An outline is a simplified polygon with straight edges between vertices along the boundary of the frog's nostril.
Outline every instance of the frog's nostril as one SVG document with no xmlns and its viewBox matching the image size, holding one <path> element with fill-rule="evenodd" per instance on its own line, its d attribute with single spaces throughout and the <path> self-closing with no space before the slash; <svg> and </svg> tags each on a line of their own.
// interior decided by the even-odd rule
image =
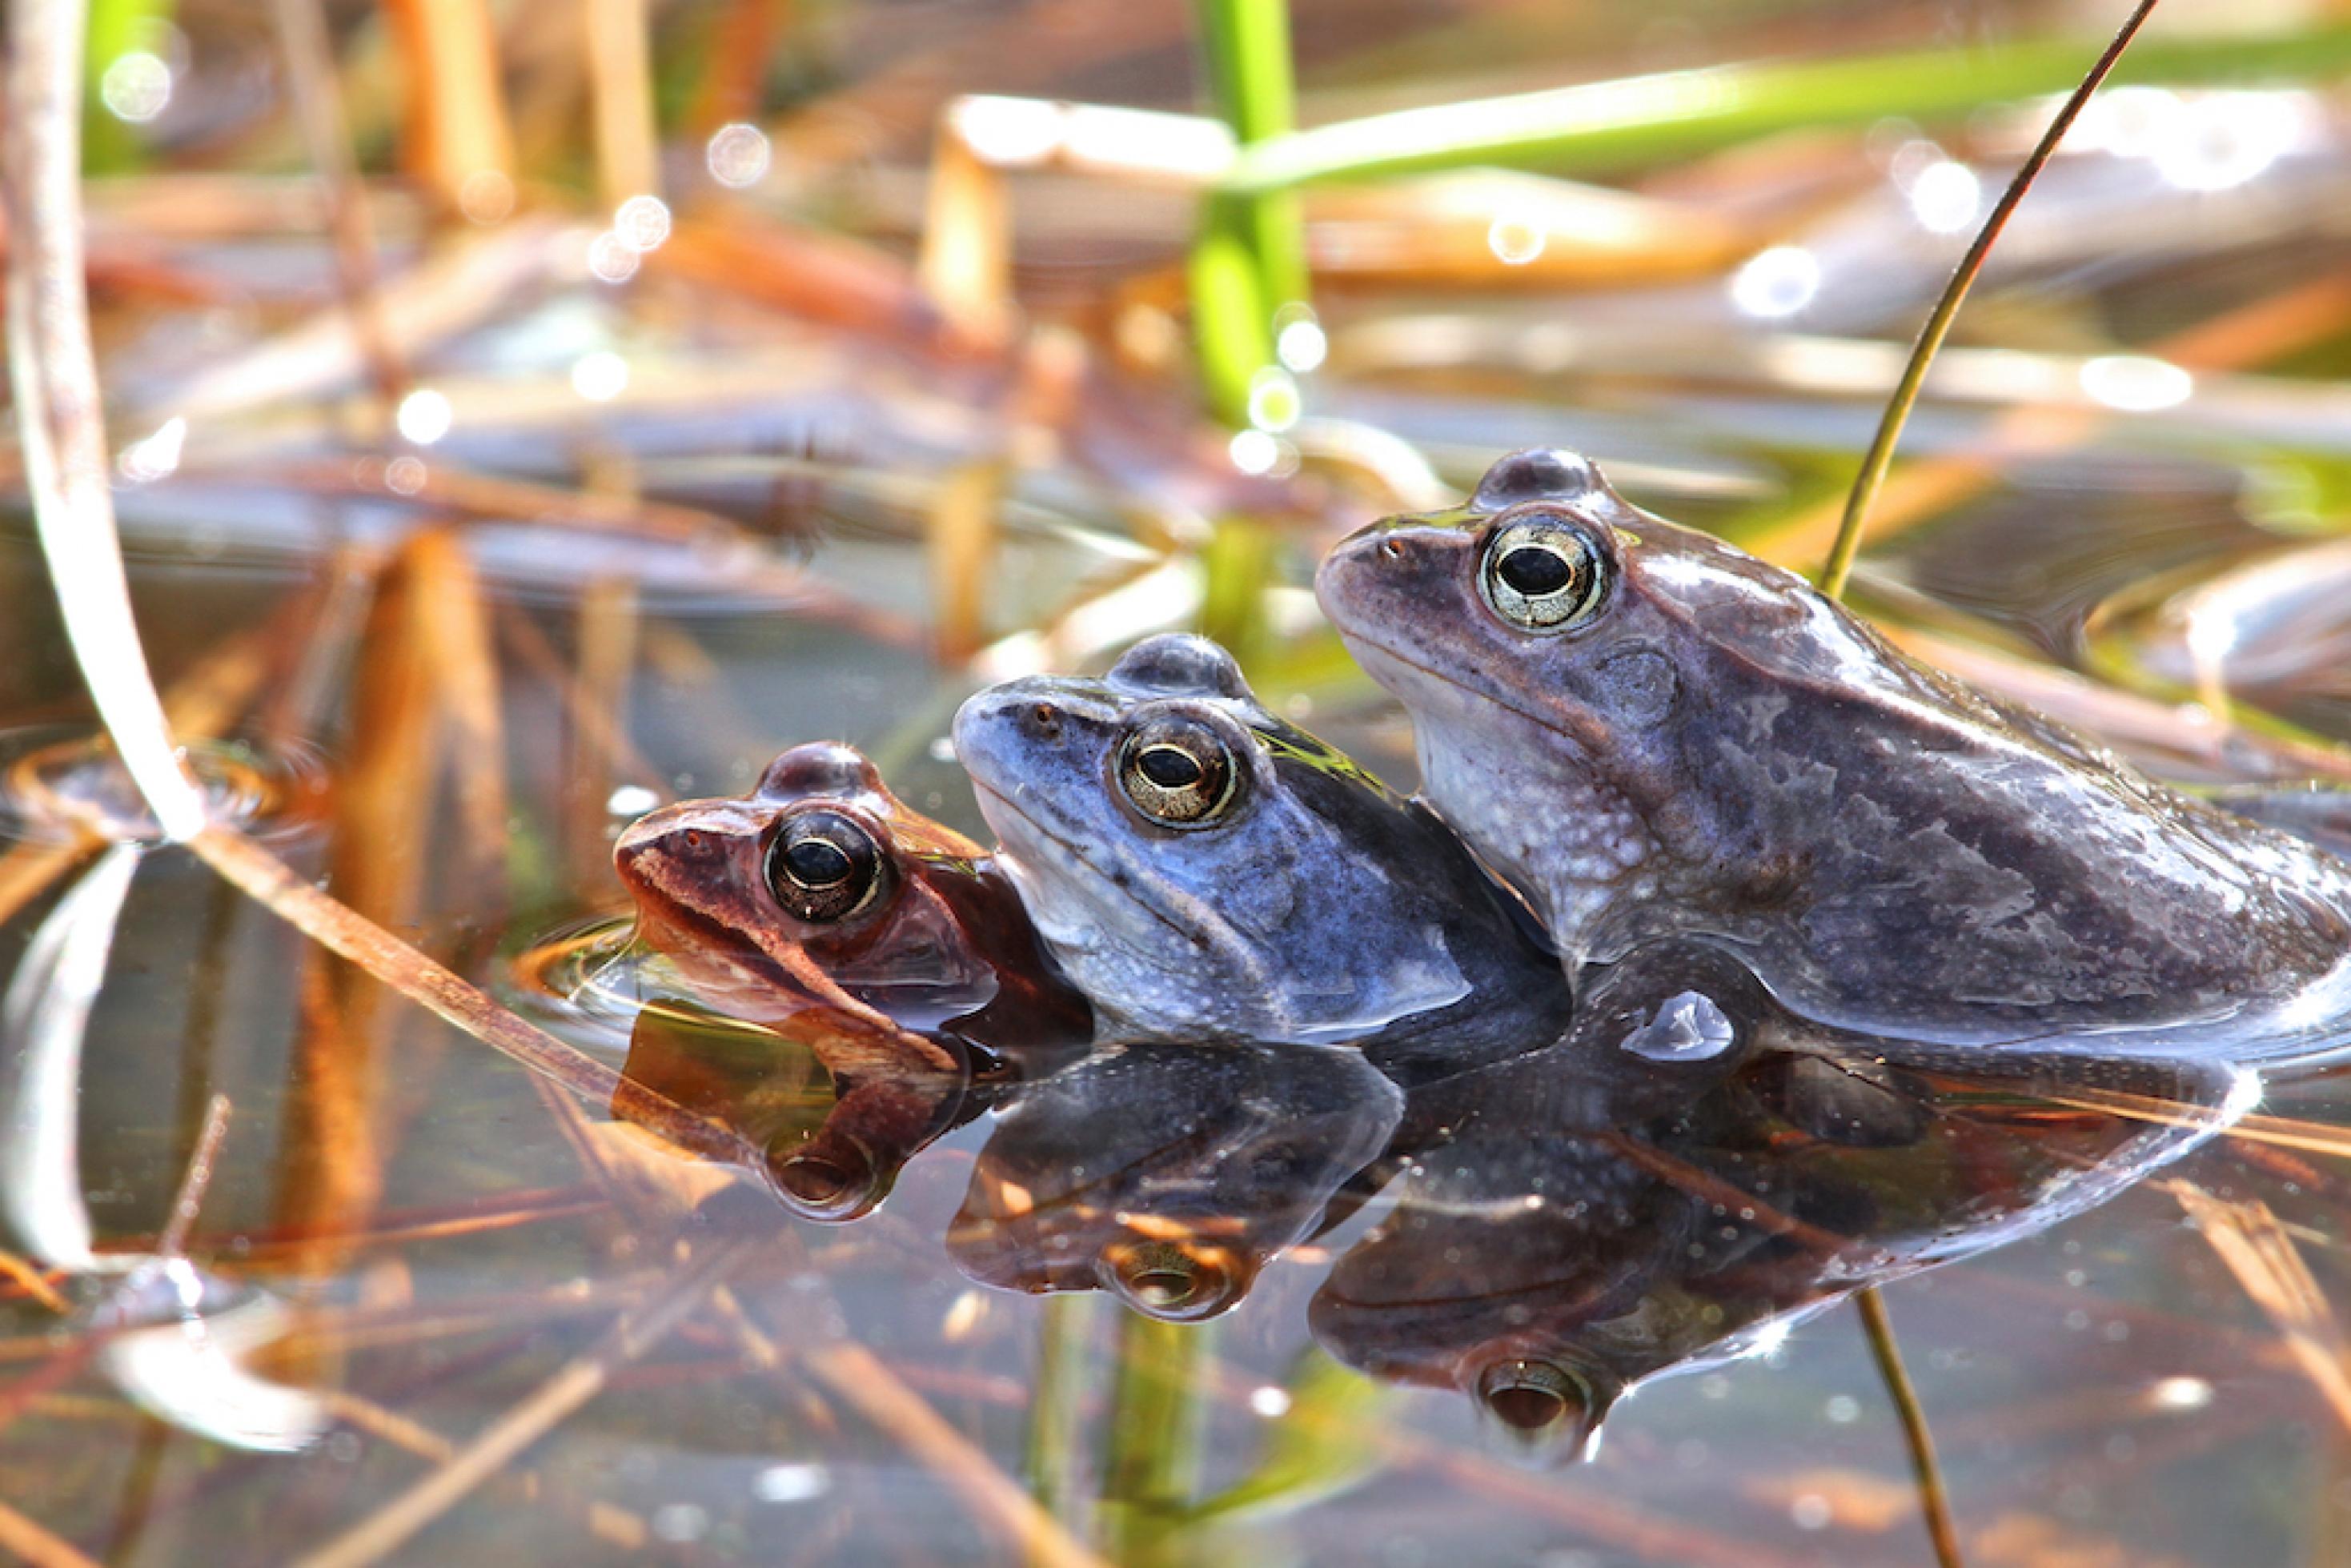
<svg viewBox="0 0 2351 1568">
<path fill-rule="evenodd" d="M 1404 558 L 1405 552 L 1401 543 L 1394 538 L 1388 538 L 1382 540 L 1379 547 L 1380 553 L 1386 560 L 1398 561 Z"/>
<path fill-rule="evenodd" d="M 1058 737 L 1061 726 L 1061 713 L 1053 704 L 1041 702 L 1033 706 L 1029 714 L 1031 727 L 1042 738 L 1054 738 Z"/>
</svg>

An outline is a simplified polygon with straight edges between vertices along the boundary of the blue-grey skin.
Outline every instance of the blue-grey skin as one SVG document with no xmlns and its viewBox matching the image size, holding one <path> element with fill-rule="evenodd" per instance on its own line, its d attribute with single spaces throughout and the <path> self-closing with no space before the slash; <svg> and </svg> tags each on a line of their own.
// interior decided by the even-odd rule
<svg viewBox="0 0 2351 1568">
<path fill-rule="evenodd" d="M 1614 1401 L 1646 1377 L 1713 1364 L 1756 1346 L 1761 1329 L 1852 1291 L 2015 1239 L 2102 1202 L 2232 1123 L 2256 1098 L 2254 1075 L 2222 1062 L 1902 1045 L 1820 1030 L 1785 1012 L 1720 951 L 1672 943 L 1590 975 L 1573 1030 L 1558 1045 L 1414 1090 L 1390 1150 L 1389 1213 L 1340 1260 L 1310 1310 L 1316 1339 L 1342 1362 L 1386 1378 L 1461 1388 L 1516 1432 L 1580 1452 Z M 1719 1054 L 1667 1066 L 1621 1049 L 1676 998 L 1701 998 L 1730 1041 Z M 2085 1111 L 2105 1093 L 2169 1107 L 2160 1119 Z"/>
<path fill-rule="evenodd" d="M 1006 1092 L 947 1241 L 966 1273 L 992 1286 L 1034 1292 L 1104 1288 L 1151 1317 L 1191 1322 L 1237 1305 L 1268 1261 L 1312 1230 L 1335 1190 L 1380 1152 L 1402 1109 L 1403 1094 L 1367 1059 L 1355 1053 L 1241 1045 L 1207 1051 L 1184 1043 L 1141 1042 L 1104 1048 L 1073 1067 Z"/>
<path fill-rule="evenodd" d="M 1417 1040 L 1433 1054 L 1546 1044 L 1564 1023 L 1571 998 L 1552 959 L 1526 929 L 1525 915 L 1427 810 L 1396 796 L 1335 750 L 1268 713 L 1252 695 L 1228 653 L 1200 638 L 1166 635 L 1138 644 L 1102 680 L 1041 677 L 1014 681 L 976 695 L 957 713 L 954 741 L 1040 938 L 1065 972 L 1095 1003 L 1102 1038 L 1369 1044 L 1407 1055 Z M 1156 823 L 1135 807 L 1121 768 L 1135 744 L 1172 725 L 1208 737 L 1229 756 L 1234 787 L 1223 807 L 1186 826 Z"/>
<path fill-rule="evenodd" d="M 1324 610 L 1367 670 L 1412 711 L 1428 797 L 1482 856 L 1530 895 L 1571 974 L 1662 937 L 1698 938 L 1729 949 L 1796 1012 L 1841 1029 L 1945 1042 L 2072 1041 L 2108 1049 L 2117 1030 L 2157 1051 L 2193 1039 L 2245 1061 L 2311 1058 L 2343 1046 L 2351 1003 L 2351 868 L 2307 844 L 2156 787 L 2081 737 L 1913 663 L 1802 580 L 1715 538 L 1635 510 L 1573 454 L 1528 451 L 1501 460 L 1462 509 L 1374 524 L 1335 549 L 1317 577 Z M 1555 596 L 1580 608 L 1537 631 L 1493 575 L 1531 537 L 1596 556 L 1596 571 Z"/>
</svg>

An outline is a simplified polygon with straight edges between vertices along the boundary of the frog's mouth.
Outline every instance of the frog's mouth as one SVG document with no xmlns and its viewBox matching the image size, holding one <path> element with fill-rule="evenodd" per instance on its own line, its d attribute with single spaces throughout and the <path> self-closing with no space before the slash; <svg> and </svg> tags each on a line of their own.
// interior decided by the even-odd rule
<svg viewBox="0 0 2351 1568">
<path fill-rule="evenodd" d="M 1537 727 L 1560 737 L 1587 758 L 1606 749 L 1610 737 L 1607 727 L 1593 716 L 1541 709 L 1525 702 L 1505 683 L 1475 676 L 1468 678 L 1438 668 L 1414 656 L 1390 642 L 1360 630 L 1343 630 L 1343 639 L 1352 645 L 1361 664 L 1384 687 L 1390 684 L 1381 678 L 1379 664 L 1408 672 L 1404 684 L 1418 685 L 1429 681 L 1459 696 L 1499 707 Z"/>
<path fill-rule="evenodd" d="M 1280 993 L 1273 975 L 1252 943 L 1242 937 L 1213 905 L 1152 875 L 1150 866 L 1113 841 L 1098 835 L 1081 837 L 975 777 L 975 789 L 1028 830 L 1016 845 L 1007 834 L 1005 863 L 1021 885 L 1040 894 L 1040 904 L 1083 905 L 1100 916 L 1086 933 L 1064 930 L 1050 934 L 1054 941 L 1091 953 L 1102 950 L 1106 935 L 1125 954 L 1144 958 L 1156 969 L 1190 968 L 1204 959 L 1220 967 L 1245 994 L 1261 998 L 1278 1012 Z M 1168 935 L 1174 945 L 1142 943 L 1121 936 L 1121 929 L 1137 914 Z M 1167 908 L 1130 890 L 1137 884 L 1152 885 Z M 1022 852 L 1033 852 L 1040 865 L 1023 865 Z M 1103 1010 L 1120 1012 L 1116 998 Z"/>
</svg>

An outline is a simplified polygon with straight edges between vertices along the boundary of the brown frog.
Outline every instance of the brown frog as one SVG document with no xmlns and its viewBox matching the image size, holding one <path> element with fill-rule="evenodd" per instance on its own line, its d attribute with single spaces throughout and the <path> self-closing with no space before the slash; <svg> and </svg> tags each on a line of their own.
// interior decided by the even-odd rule
<svg viewBox="0 0 2351 1568">
<path fill-rule="evenodd" d="M 1081 1044 L 1091 1036 L 1091 1009 L 1041 952 L 1016 894 L 989 854 L 967 838 L 904 807 L 887 789 L 868 759 L 846 746 L 818 742 L 782 753 L 746 798 L 683 801 L 649 814 L 625 831 L 615 849 L 616 868 L 635 901 L 640 938 L 669 960 L 695 1001 L 727 1018 L 773 1025 L 814 1009 L 830 1009 L 836 1026 L 869 1009 L 904 1029 L 980 1051 L 986 1057 Z M 827 1039 L 852 1039 L 858 1031 L 832 1027 Z M 946 1055 L 916 1065 L 955 1066 Z"/>
<path fill-rule="evenodd" d="M 2307 844 L 2155 786 L 2074 734 L 1912 662 L 1804 581 L 1715 538 L 1634 509 L 1576 455 L 1531 450 L 1498 462 L 1463 508 L 1374 524 L 1337 547 L 1318 575 L 1319 599 L 1353 653 L 1413 713 L 1427 794 L 1450 822 L 1537 904 L 1571 974 L 1659 937 L 1695 937 L 1729 949 L 1797 1012 L 1841 1028 L 1949 1043 L 2077 1040 L 2120 1031 L 2165 1051 L 2189 1040 L 2242 1061 L 2306 1059 L 2341 1048 L 2351 1034 L 2351 867 Z"/>
</svg>

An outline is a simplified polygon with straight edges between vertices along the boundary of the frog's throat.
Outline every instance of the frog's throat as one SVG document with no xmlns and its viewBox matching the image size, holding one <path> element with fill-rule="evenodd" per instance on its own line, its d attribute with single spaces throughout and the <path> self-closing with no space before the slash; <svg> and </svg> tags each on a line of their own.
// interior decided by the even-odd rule
<svg viewBox="0 0 2351 1568">
<path fill-rule="evenodd" d="M 1092 903 L 1112 897 L 1122 907 L 1140 913 L 1168 931 L 1186 950 L 1199 951 L 1222 964 L 1271 1014 L 1288 1022 L 1275 975 L 1251 942 L 1240 936 L 1214 906 L 1181 890 L 1162 883 L 1162 894 L 1175 915 L 1125 891 L 1113 873 L 1120 870 L 1138 878 L 1146 870 L 1101 840 L 1081 841 L 1068 836 L 1000 791 L 975 779 L 975 787 L 1031 829 L 1037 841 L 1084 873 Z M 1116 1013 L 1124 1010 L 1094 998 L 1098 1009 Z M 1008 854 L 1003 858 L 1017 867 L 1018 860 Z M 1061 879 L 1066 884 L 1074 883 L 1065 873 Z"/>
<path fill-rule="evenodd" d="M 1560 735 L 1588 758 L 1605 749 L 1609 739 L 1607 727 L 1590 716 L 1543 710 L 1525 703 L 1499 681 L 1474 684 L 1412 655 L 1390 641 L 1361 630 L 1344 630 L 1343 640 L 1359 643 L 1375 653 L 1379 657 L 1408 668 L 1435 682 L 1474 699 L 1494 705 L 1539 727 Z"/>
</svg>

